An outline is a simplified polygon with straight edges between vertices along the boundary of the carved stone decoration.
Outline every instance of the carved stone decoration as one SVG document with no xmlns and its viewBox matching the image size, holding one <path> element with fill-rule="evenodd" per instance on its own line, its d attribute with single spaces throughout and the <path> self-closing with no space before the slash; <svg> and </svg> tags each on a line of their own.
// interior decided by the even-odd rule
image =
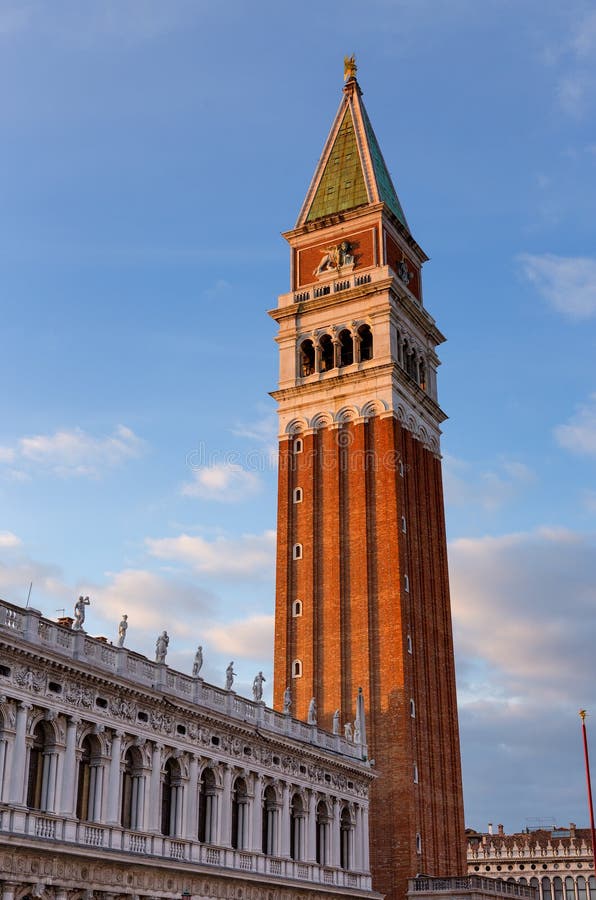
<svg viewBox="0 0 596 900">
<path fill-rule="evenodd" d="M 92 708 L 93 704 L 93 694 L 91 690 L 76 683 L 67 683 L 64 693 L 64 698 L 68 703 L 88 709 Z"/>
<path fill-rule="evenodd" d="M 129 721 L 134 721 L 136 717 L 136 705 L 133 701 L 125 700 L 120 697 L 115 697 L 109 700 L 109 710 L 115 717 Z"/>
<path fill-rule="evenodd" d="M 398 264 L 397 268 L 397 272 L 398 276 L 403 283 L 407 286 L 414 276 L 413 272 L 408 269 L 405 259 L 402 259 Z"/>
<path fill-rule="evenodd" d="M 318 266 L 313 273 L 314 276 L 319 276 L 329 271 L 340 273 L 342 268 L 354 266 L 355 258 L 352 252 L 352 245 L 347 241 L 342 241 L 340 244 L 330 247 L 323 251 L 322 258 Z"/>
<path fill-rule="evenodd" d="M 20 666 L 15 672 L 14 677 L 15 683 L 35 693 L 41 693 L 45 688 L 47 677 L 44 673 L 38 670 L 33 670 L 29 667 Z"/>
</svg>

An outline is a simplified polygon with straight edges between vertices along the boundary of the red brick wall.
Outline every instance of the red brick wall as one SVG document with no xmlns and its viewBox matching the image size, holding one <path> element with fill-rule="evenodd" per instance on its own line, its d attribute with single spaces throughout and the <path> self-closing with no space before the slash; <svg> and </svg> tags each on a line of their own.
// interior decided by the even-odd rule
<svg viewBox="0 0 596 900">
<path fill-rule="evenodd" d="M 397 274 L 397 266 L 404 256 L 409 271 L 414 275 L 408 285 L 409 290 L 420 300 L 421 299 L 420 282 L 420 270 L 418 266 L 408 255 L 403 253 L 391 236 L 386 233 L 386 262 Z"/>
<path fill-rule="evenodd" d="M 274 705 L 281 708 L 293 653 L 303 659 L 303 678 L 294 680 L 294 715 L 305 720 L 311 696 L 317 699 L 320 725 L 330 728 L 334 709 L 340 708 L 343 722 L 354 719 L 357 690 L 362 685 L 367 709 L 367 738 L 379 777 L 373 788 L 371 816 L 371 859 L 375 888 L 393 898 L 404 897 L 406 879 L 421 871 L 439 875 L 465 874 L 463 817 L 454 670 L 440 462 L 392 417 L 374 418 L 367 422 L 320 430 L 315 436 L 304 436 L 304 452 L 295 456 L 296 471 L 280 470 Z M 294 486 L 302 486 L 305 500 L 287 510 Z M 303 601 L 303 617 L 291 619 L 291 601 L 297 597 Z M 302 542 L 305 558 L 292 562 L 291 551 L 294 543 Z M 422 856 L 416 854 L 415 833 L 422 834 Z M 419 783 L 414 785 L 413 762 L 418 764 Z M 407 652 L 407 633 L 412 636 L 413 654 Z M 416 718 L 410 716 L 410 698 L 416 703 Z M 404 574 L 408 574 L 410 591 L 404 591 Z M 406 518 L 407 533 L 402 532 L 402 516 Z M 400 458 L 404 465 L 404 477 L 399 472 Z M 280 459 L 288 452 L 284 442 Z"/>
</svg>

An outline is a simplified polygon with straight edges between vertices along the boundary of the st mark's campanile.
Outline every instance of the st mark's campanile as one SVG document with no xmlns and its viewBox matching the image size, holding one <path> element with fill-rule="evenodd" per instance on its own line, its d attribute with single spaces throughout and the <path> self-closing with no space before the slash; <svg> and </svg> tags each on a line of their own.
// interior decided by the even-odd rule
<svg viewBox="0 0 596 900">
<path fill-rule="evenodd" d="M 466 873 L 459 744 L 440 453 L 440 427 L 445 417 L 437 401 L 437 346 L 445 340 L 423 302 L 421 269 L 427 258 L 413 237 L 363 103 L 353 60 L 348 60 L 341 102 L 294 229 L 284 234 L 291 251 L 291 287 L 271 313 L 279 325 L 280 376 L 276 393 L 280 427 L 274 705 L 281 710 L 287 686 L 291 688 L 293 716 L 306 720 L 311 697 L 316 699 L 319 724 L 331 730 L 338 709 L 341 729 L 354 721 L 359 687 L 365 698 L 368 749 L 378 776 L 373 788 L 370 818 L 373 887 L 391 899 L 405 896 L 407 878 L 419 873 L 448 876 Z"/>
</svg>

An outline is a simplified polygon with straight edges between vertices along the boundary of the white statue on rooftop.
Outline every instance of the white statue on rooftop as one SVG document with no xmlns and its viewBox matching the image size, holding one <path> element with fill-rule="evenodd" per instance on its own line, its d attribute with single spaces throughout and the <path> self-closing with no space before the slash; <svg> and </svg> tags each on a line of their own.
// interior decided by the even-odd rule
<svg viewBox="0 0 596 900">
<path fill-rule="evenodd" d="M 231 661 L 226 669 L 226 673 L 225 690 L 230 691 L 233 685 L 234 677 L 237 673 L 235 673 L 233 668 L 234 664 L 234 661 Z"/>
<path fill-rule="evenodd" d="M 266 680 L 261 670 L 255 677 L 253 681 L 253 698 L 256 702 L 260 702 L 262 700 L 263 692 L 263 684 Z"/>
<path fill-rule="evenodd" d="M 308 713 L 308 724 L 313 725 L 317 725 L 317 709 L 316 700 L 313 696 L 309 704 Z"/>
<path fill-rule="evenodd" d="M 284 715 L 290 715 L 292 702 L 291 695 L 291 690 L 289 686 L 287 686 L 284 692 L 283 703 L 283 711 Z"/>
<path fill-rule="evenodd" d="M 199 645 L 195 654 L 193 665 L 192 673 L 193 677 L 199 677 L 200 672 L 203 664 L 203 652 L 202 645 Z"/>
<path fill-rule="evenodd" d="M 169 642 L 169 637 L 165 629 L 158 637 L 156 643 L 156 656 L 155 661 L 158 663 L 165 663 Z"/>
<path fill-rule="evenodd" d="M 127 620 L 128 618 L 127 614 L 123 614 L 122 620 L 120 622 L 118 628 L 118 634 L 117 647 L 123 647 L 124 645 L 126 634 L 128 628 L 128 624 Z"/>
<path fill-rule="evenodd" d="M 86 597 L 80 596 L 74 606 L 74 619 L 73 630 L 81 630 L 85 620 L 85 607 L 90 605 L 90 600 L 88 596 Z"/>
</svg>

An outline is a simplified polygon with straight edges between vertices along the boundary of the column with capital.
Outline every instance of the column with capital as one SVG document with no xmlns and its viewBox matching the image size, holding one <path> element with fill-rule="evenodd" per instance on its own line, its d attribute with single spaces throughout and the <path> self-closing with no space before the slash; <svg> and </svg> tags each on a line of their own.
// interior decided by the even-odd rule
<svg viewBox="0 0 596 900">
<path fill-rule="evenodd" d="M 252 827 L 249 848 L 255 852 L 262 852 L 262 818 L 263 814 L 262 801 L 263 788 L 261 776 L 255 776 L 254 792 L 254 796 L 252 804 Z"/>
<path fill-rule="evenodd" d="M 148 817 L 146 819 L 146 830 L 152 833 L 157 834 L 161 832 L 161 799 L 160 795 L 162 754 L 163 744 L 155 743 L 153 749 L 153 754 L 151 775 L 149 789 Z"/>
<path fill-rule="evenodd" d="M 230 765 L 224 765 L 223 778 L 223 788 L 220 794 L 220 817 L 219 815 L 220 825 L 218 843 L 224 847 L 231 847 L 231 818 L 232 796 L 231 783 L 232 785 L 232 771 Z"/>
<path fill-rule="evenodd" d="M 350 856 L 350 868 L 360 872 L 364 868 L 362 860 L 363 854 L 363 836 L 362 809 L 360 805 L 356 805 L 355 810 L 355 825 L 352 834 L 352 853 Z"/>
<path fill-rule="evenodd" d="M 290 823 L 289 794 L 288 785 L 284 782 L 282 785 L 282 801 L 281 816 L 278 820 L 279 836 L 278 846 L 279 848 L 279 855 L 285 858 L 289 858 L 290 854 Z"/>
<path fill-rule="evenodd" d="M 311 862 L 316 862 L 316 830 L 317 826 L 316 817 L 316 807 L 317 803 L 316 794 L 312 789 L 309 791 L 308 804 L 307 833 L 305 860 Z"/>
<path fill-rule="evenodd" d="M 183 834 L 187 840 L 196 841 L 198 833 L 197 803 L 198 787 L 198 758 L 191 753 L 189 765 L 189 776 L 187 786 L 187 800 L 184 806 Z"/>
<path fill-rule="evenodd" d="M 11 768 L 8 795 L 11 803 L 22 806 L 26 805 L 26 787 L 25 774 L 29 756 L 29 751 L 26 741 L 27 719 L 28 713 L 32 708 L 32 704 L 22 702 L 18 705 L 16 717 L 16 730 L 13 759 L 13 764 Z"/>
<path fill-rule="evenodd" d="M 339 799 L 335 797 L 330 799 L 333 807 L 332 820 L 329 824 L 330 830 L 330 846 L 328 856 L 329 864 L 334 867 L 339 868 L 340 864 L 340 844 L 341 836 L 340 813 L 341 812 Z"/>
<path fill-rule="evenodd" d="M 77 782 L 77 758 L 76 749 L 77 727 L 81 722 L 80 718 L 73 716 L 67 721 L 66 738 L 66 746 L 64 760 L 64 768 L 67 777 L 62 779 L 62 787 L 59 810 L 64 815 L 70 817 L 74 816 L 75 812 L 75 786 Z"/>
<path fill-rule="evenodd" d="M 364 807 L 362 810 L 362 832 L 361 836 L 362 856 L 362 870 L 366 873 L 370 873 L 369 844 L 369 820 L 368 807 Z"/>
<path fill-rule="evenodd" d="M 111 746 L 111 757 L 109 770 L 108 791 L 108 802 L 107 823 L 111 825 L 120 825 L 120 813 L 119 806 L 121 774 L 121 758 L 122 732 L 114 731 Z"/>
<path fill-rule="evenodd" d="M 17 883 L 11 882 L 2 882 L 2 900 L 15 900 L 16 892 L 19 886 Z"/>
</svg>

